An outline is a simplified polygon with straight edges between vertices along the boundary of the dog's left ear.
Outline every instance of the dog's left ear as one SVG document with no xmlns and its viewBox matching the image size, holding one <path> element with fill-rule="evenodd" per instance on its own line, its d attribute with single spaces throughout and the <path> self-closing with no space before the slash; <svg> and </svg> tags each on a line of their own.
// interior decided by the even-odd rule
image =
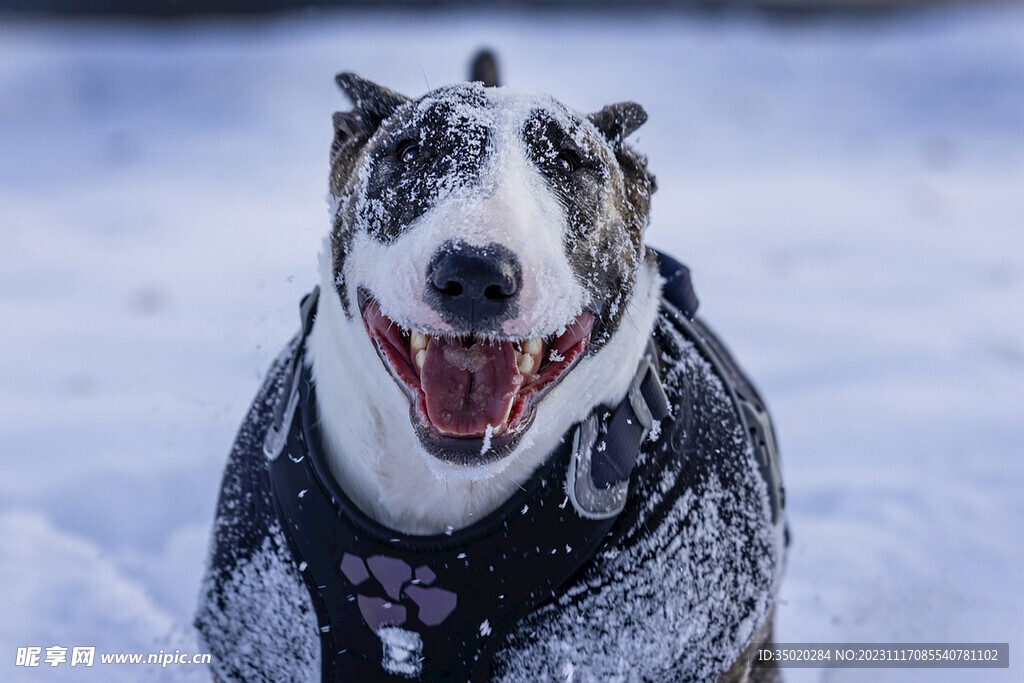
<svg viewBox="0 0 1024 683">
<path fill-rule="evenodd" d="M 335 132 L 335 146 L 339 146 L 350 138 L 371 133 L 403 104 L 409 101 L 409 98 L 350 72 L 337 74 L 335 81 L 353 104 L 353 110 L 349 112 L 336 112 L 333 116 Z"/>
<path fill-rule="evenodd" d="M 615 146 L 620 146 L 625 139 L 642 125 L 647 119 L 647 114 L 641 105 L 631 102 L 623 102 L 606 106 L 598 112 L 591 114 L 587 117 L 596 128 Z"/>
</svg>

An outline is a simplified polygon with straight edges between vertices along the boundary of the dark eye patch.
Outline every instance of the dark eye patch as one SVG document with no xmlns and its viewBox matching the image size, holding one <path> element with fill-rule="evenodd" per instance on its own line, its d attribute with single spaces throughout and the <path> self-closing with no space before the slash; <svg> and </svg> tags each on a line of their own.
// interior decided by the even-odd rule
<svg viewBox="0 0 1024 683">
<path fill-rule="evenodd" d="M 532 159 L 541 171 L 554 180 L 569 178 L 579 171 L 599 173 L 603 170 L 601 163 L 579 145 L 572 135 L 563 128 L 549 113 L 539 109 L 528 118 L 523 127 L 523 135 Z"/>
<path fill-rule="evenodd" d="M 366 184 L 365 201 L 361 203 L 360 216 L 371 236 L 386 244 L 396 239 L 418 218 L 429 210 L 442 194 L 460 186 L 468 186 L 478 181 L 488 149 L 489 139 L 488 129 L 472 116 L 474 106 L 481 106 L 474 93 L 451 90 L 427 106 L 411 109 L 408 115 L 386 124 L 370 155 L 376 161 L 369 166 L 370 176 Z"/>
<path fill-rule="evenodd" d="M 537 109 L 526 120 L 522 129 L 522 136 L 531 159 L 543 175 L 565 209 L 569 228 L 566 235 L 566 248 L 572 248 L 596 226 L 603 199 L 607 175 L 606 169 L 597 159 L 596 152 L 585 150 L 569 131 L 547 111 Z"/>
<path fill-rule="evenodd" d="M 532 160 L 563 208 L 566 224 L 563 240 L 563 248 L 572 267 L 595 301 L 608 306 L 610 310 L 601 312 L 606 335 L 618 327 L 622 314 L 621 293 L 626 291 L 635 258 L 640 249 L 641 230 L 630 231 L 625 220 L 609 219 L 609 207 L 618 207 L 610 163 L 615 163 L 603 154 L 600 140 L 591 140 L 583 130 L 563 127 L 571 126 L 573 119 L 559 118 L 540 108 L 528 117 L 522 128 L 522 139 Z M 594 341 L 600 345 L 606 336 Z M 619 211 L 610 212 L 624 217 Z"/>
</svg>

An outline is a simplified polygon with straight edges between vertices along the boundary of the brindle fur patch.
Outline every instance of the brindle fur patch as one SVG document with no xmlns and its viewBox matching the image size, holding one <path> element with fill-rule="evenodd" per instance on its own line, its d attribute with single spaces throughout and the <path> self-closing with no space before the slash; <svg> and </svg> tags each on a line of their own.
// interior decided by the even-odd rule
<svg viewBox="0 0 1024 683">
<path fill-rule="evenodd" d="M 557 117 L 544 110 L 536 110 L 523 125 L 523 137 L 534 161 L 559 199 L 566 213 L 567 229 L 564 234 L 563 244 L 570 263 L 595 303 L 602 324 L 592 343 L 595 351 L 603 345 L 621 322 L 629 289 L 643 254 L 643 234 L 648 222 L 652 184 L 646 172 L 646 159 L 620 142 L 621 130 L 614 130 L 607 142 L 601 137 L 608 134 L 573 114 Z M 579 159 L 579 167 L 568 173 L 561 171 L 555 161 L 567 152 Z M 564 121 L 570 122 L 567 130 L 563 125 Z"/>
</svg>

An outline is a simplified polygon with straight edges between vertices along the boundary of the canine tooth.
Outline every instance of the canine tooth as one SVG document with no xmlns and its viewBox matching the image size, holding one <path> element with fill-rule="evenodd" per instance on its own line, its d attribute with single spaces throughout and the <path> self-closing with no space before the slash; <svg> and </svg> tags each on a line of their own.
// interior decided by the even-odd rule
<svg viewBox="0 0 1024 683">
<path fill-rule="evenodd" d="M 415 361 L 416 365 L 419 369 L 423 368 L 425 362 L 425 358 L 426 354 L 425 349 L 420 349 L 415 356 Z"/>
<path fill-rule="evenodd" d="M 529 354 L 534 355 L 540 354 L 542 350 L 542 340 L 538 337 L 528 339 L 524 346 L 524 351 Z"/>
<path fill-rule="evenodd" d="M 413 350 L 418 350 L 425 349 L 428 343 L 428 337 L 423 333 L 417 330 L 412 330 L 410 345 Z"/>
<path fill-rule="evenodd" d="M 517 364 L 520 373 L 524 375 L 528 374 L 533 370 L 534 364 L 534 356 L 529 354 L 520 355 L 519 356 Z"/>
</svg>

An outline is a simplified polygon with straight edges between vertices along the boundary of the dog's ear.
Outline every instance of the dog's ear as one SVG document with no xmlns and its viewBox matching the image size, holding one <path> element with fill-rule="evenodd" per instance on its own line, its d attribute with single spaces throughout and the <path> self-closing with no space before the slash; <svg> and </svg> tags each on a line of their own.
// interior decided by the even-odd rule
<svg viewBox="0 0 1024 683">
<path fill-rule="evenodd" d="M 631 102 L 623 102 L 606 106 L 601 110 L 588 116 L 590 121 L 613 145 L 618 146 L 647 120 L 647 114 L 641 105 Z"/>
<path fill-rule="evenodd" d="M 333 116 L 335 132 L 335 150 L 345 143 L 348 139 L 371 133 L 388 117 L 403 104 L 409 101 L 409 98 L 349 72 L 337 74 L 335 81 L 353 104 L 353 110 L 348 112 L 336 112 Z"/>
</svg>

